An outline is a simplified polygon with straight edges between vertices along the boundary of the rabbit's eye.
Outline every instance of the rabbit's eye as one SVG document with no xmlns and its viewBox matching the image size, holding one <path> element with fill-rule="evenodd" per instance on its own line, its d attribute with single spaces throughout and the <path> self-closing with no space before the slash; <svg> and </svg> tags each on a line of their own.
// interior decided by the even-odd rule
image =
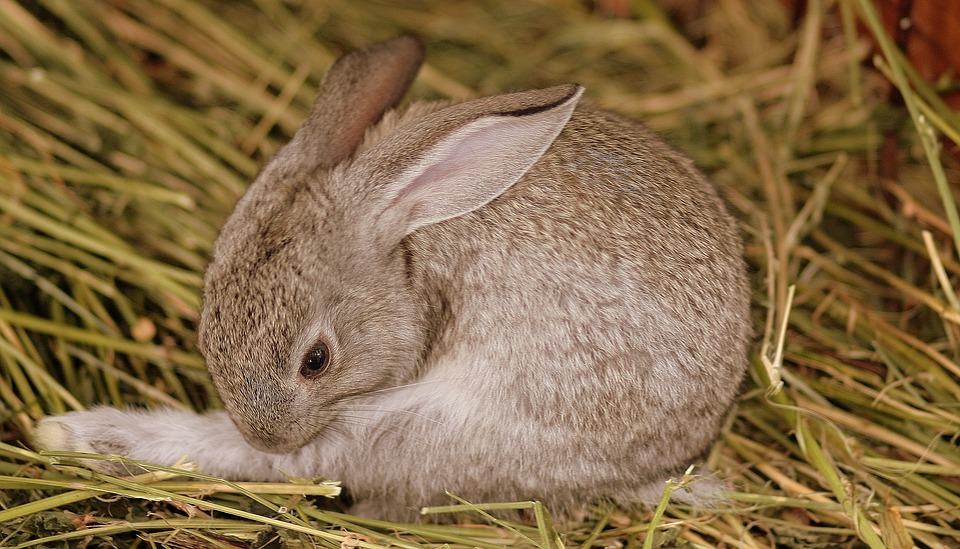
<svg viewBox="0 0 960 549">
<path fill-rule="evenodd" d="M 329 360 L 329 351 L 327 345 L 319 341 L 305 356 L 301 364 L 300 375 L 308 379 L 312 379 L 318 376 L 325 370 Z"/>
</svg>

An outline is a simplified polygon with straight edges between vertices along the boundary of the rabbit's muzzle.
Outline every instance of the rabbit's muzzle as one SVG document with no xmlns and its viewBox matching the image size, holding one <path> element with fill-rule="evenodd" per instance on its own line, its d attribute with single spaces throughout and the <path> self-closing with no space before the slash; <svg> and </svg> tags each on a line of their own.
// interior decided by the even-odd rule
<svg viewBox="0 0 960 549">
<path fill-rule="evenodd" d="M 293 396 L 282 391 L 278 391 L 273 388 L 267 388 L 249 379 L 245 387 L 247 395 L 235 401 L 244 402 L 241 406 L 227 406 L 231 418 L 249 444 L 262 451 L 276 454 L 289 453 L 301 447 L 313 436 L 313 432 L 306 432 L 301 423 L 297 419 L 300 415 L 295 408 Z"/>
</svg>

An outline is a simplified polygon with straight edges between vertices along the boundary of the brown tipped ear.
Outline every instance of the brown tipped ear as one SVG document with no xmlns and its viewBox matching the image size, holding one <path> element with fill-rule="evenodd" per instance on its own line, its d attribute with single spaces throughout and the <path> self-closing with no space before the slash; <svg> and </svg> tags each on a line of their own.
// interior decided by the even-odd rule
<svg viewBox="0 0 960 549">
<path fill-rule="evenodd" d="M 336 61 L 324 77 L 316 100 L 309 115 L 288 146 L 301 159 L 315 162 L 320 166 L 334 166 L 353 154 L 368 127 L 378 121 L 386 111 L 398 103 L 412 83 L 423 61 L 423 46 L 419 40 L 410 36 L 402 36 L 345 55 Z"/>
<path fill-rule="evenodd" d="M 359 158 L 358 172 L 362 173 L 370 165 L 370 173 L 384 173 L 387 180 L 378 182 L 378 195 L 368 206 L 375 211 L 381 234 L 397 240 L 421 227 L 456 217 L 480 208 L 514 185 L 543 155 L 568 122 L 583 92 L 582 86 L 570 84 L 550 88 L 484 98 L 446 108 L 430 115 L 411 128 L 393 135 Z M 376 176 L 360 178 L 365 181 L 376 180 Z"/>
</svg>

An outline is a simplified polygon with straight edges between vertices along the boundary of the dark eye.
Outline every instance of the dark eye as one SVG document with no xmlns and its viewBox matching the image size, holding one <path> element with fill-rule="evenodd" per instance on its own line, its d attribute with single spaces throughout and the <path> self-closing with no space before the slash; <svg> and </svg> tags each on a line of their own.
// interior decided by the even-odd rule
<svg viewBox="0 0 960 549">
<path fill-rule="evenodd" d="M 305 356 L 302 361 L 300 369 L 300 375 L 307 379 L 313 379 L 320 375 L 327 367 L 329 360 L 329 351 L 327 345 L 319 341 Z"/>
</svg>

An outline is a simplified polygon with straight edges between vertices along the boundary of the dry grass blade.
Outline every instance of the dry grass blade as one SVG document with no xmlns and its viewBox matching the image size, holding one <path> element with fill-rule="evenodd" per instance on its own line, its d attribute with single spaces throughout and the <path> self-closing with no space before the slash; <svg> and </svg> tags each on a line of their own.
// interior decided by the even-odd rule
<svg viewBox="0 0 960 549">
<path fill-rule="evenodd" d="M 489 0 L 481 3 L 238 0 L 220 3 L 204 0 L 0 0 L 0 488 L 0 546 L 337 547 L 345 548 L 590 547 L 955 547 L 960 536 L 960 256 L 960 221 L 956 209 L 960 163 L 952 152 L 960 142 L 960 118 L 912 68 L 881 26 L 874 3 L 858 0 L 811 0 L 795 25 L 777 1 L 727 0 L 700 10 L 669 2 Z M 754 273 L 758 342 L 748 387 L 707 464 L 733 483 L 728 506 L 695 510 L 675 505 L 629 511 L 602 504 L 556 524 L 537 502 L 460 502 L 428 512 L 456 512 L 465 525 L 395 524 L 325 510 L 321 501 L 338 487 L 308 482 L 239 484 L 163 467 L 146 476 L 120 478 L 94 474 L 73 458 L 120 460 L 117 456 L 41 455 L 26 449 L 30 429 L 42 416 L 98 404 L 208 408 L 220 406 L 196 348 L 195 330 L 203 270 L 218 228 L 261 163 L 296 129 L 324 72 L 339 51 L 405 32 L 423 37 L 429 57 L 412 93 L 419 97 L 457 97 L 578 80 L 596 102 L 644 119 L 708 170 L 741 220 Z M 897 180 L 877 176 L 884 135 L 899 140 Z M 905 110 L 876 99 L 892 84 L 904 97 Z"/>
</svg>

